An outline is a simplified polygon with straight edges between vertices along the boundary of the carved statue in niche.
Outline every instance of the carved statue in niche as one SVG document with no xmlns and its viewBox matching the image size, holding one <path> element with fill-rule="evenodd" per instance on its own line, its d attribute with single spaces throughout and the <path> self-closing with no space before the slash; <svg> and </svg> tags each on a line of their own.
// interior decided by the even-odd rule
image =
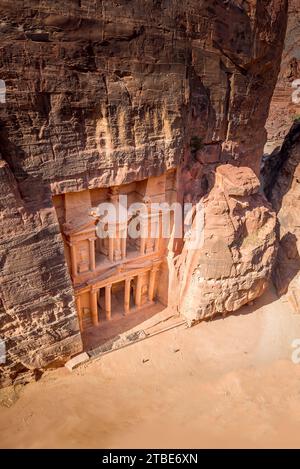
<svg viewBox="0 0 300 469">
<path fill-rule="evenodd" d="M 126 258 L 127 230 L 127 225 L 128 219 L 127 208 L 122 205 L 119 195 L 119 189 L 116 187 L 111 187 L 109 193 L 109 201 L 112 207 L 108 207 L 106 214 L 101 214 L 97 226 L 97 230 L 99 241 L 97 241 L 97 247 L 99 251 L 108 257 L 111 262 L 120 260 Z"/>
</svg>

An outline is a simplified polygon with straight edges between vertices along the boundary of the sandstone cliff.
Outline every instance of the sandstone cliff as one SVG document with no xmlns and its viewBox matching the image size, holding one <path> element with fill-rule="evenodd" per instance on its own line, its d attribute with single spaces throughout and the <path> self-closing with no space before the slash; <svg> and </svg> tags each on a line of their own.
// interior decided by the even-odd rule
<svg viewBox="0 0 300 469">
<path fill-rule="evenodd" d="M 280 241 L 278 254 L 273 274 L 273 279 L 279 295 L 286 294 L 295 312 L 299 313 L 300 309 L 300 219 L 299 215 L 300 205 L 300 123 L 295 123 L 286 137 L 280 151 L 270 159 L 267 166 L 268 172 L 266 173 L 268 176 L 266 187 L 266 193 L 273 206 L 277 213 L 278 221 L 278 232 Z"/>
<path fill-rule="evenodd" d="M 300 85 L 300 58 L 299 54 L 300 40 L 300 15 L 299 2 L 295 0 L 290 0 L 289 5 L 287 29 L 281 67 L 270 108 L 269 116 L 266 125 L 268 136 L 265 152 L 262 173 L 265 192 L 277 214 L 278 224 L 279 250 L 273 275 L 273 279 L 279 295 L 286 294 L 295 312 L 299 312 L 300 308 L 299 285 L 299 278 L 300 264 L 299 260 L 300 246 L 299 217 L 298 212 L 299 206 L 300 134 L 299 120 L 300 110 Z"/>
<path fill-rule="evenodd" d="M 204 195 L 209 214 L 222 202 L 230 215 L 240 203 L 234 196 L 225 202 L 226 191 L 213 190 L 217 165 L 229 163 L 245 168 L 245 178 L 259 174 L 260 160 L 266 138 L 264 127 L 279 68 L 287 17 L 287 0 L 188 0 L 182 3 L 175 0 L 92 0 L 70 1 L 30 0 L 12 2 L 0 0 L 1 28 L 0 74 L 6 85 L 6 104 L 0 104 L 1 200 L 1 285 L 0 331 L 6 340 L 7 362 L 0 368 L 2 385 L 13 381 L 18 373 L 44 368 L 82 349 L 71 283 L 63 253 L 63 244 L 52 200 L 52 195 L 128 182 L 159 174 L 171 168 L 177 168 L 179 200 L 198 202 Z M 259 282 L 248 283 L 234 271 L 234 296 L 228 279 L 228 294 L 219 293 L 223 302 L 234 304 L 228 310 L 238 308 L 249 288 L 259 294 L 269 273 L 275 247 L 271 245 L 273 216 L 267 202 L 254 191 L 240 195 L 248 208 L 238 209 L 256 216 L 261 230 L 268 221 L 269 242 L 264 246 L 260 234 L 245 253 L 245 261 L 254 278 L 259 270 Z M 222 250 L 228 253 L 228 242 L 238 256 L 243 256 L 240 246 L 243 241 L 239 234 L 245 227 L 245 219 L 240 227 L 233 228 L 229 239 L 221 237 Z M 196 276 L 200 258 L 192 260 Z M 198 318 L 197 297 L 193 315 Z M 257 248 L 259 252 L 259 262 L 254 261 Z M 194 293 L 187 287 L 186 298 Z M 215 216 L 224 212 L 219 206 Z"/>
<path fill-rule="evenodd" d="M 289 0 L 288 19 L 284 48 L 282 56 L 281 66 L 277 82 L 271 102 L 269 115 L 266 124 L 266 128 L 268 135 L 268 139 L 265 148 L 265 154 L 271 154 L 275 149 L 279 150 L 295 119 L 300 116 L 300 94 L 298 90 L 300 89 L 300 80 L 297 85 L 296 81 L 300 79 L 300 56 L 299 52 L 300 36 L 300 9 L 298 0 Z"/>
</svg>

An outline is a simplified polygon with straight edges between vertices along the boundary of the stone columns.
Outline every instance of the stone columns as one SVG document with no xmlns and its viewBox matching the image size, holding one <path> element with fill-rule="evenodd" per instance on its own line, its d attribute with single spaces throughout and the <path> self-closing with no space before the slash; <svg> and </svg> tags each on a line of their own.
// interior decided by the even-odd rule
<svg viewBox="0 0 300 469">
<path fill-rule="evenodd" d="M 76 299 L 76 304 L 79 321 L 79 325 L 81 333 L 83 330 L 83 321 L 81 305 L 81 300 L 80 296 L 77 296 Z"/>
<path fill-rule="evenodd" d="M 152 302 L 154 298 L 155 294 L 155 288 L 156 276 L 158 269 L 157 267 L 153 267 L 151 271 L 150 272 L 149 278 L 148 295 L 148 300 Z"/>
<path fill-rule="evenodd" d="M 140 307 L 141 306 L 142 292 L 142 276 L 138 274 L 136 286 L 135 299 L 135 303 L 136 307 Z"/>
<path fill-rule="evenodd" d="M 125 281 L 124 302 L 124 308 L 125 314 L 128 314 L 130 309 L 130 294 L 131 282 L 132 278 L 126 278 Z"/>
<path fill-rule="evenodd" d="M 126 257 L 126 237 L 123 237 L 122 235 L 121 240 L 121 255 L 122 259 L 125 259 Z"/>
<path fill-rule="evenodd" d="M 161 218 L 159 213 L 158 215 L 156 225 L 155 235 L 154 246 L 154 251 L 158 253 L 160 241 L 161 235 Z"/>
<path fill-rule="evenodd" d="M 109 233 L 108 246 L 109 244 L 108 251 L 109 251 L 108 256 L 110 261 L 113 262 L 114 260 L 114 239 Z"/>
<path fill-rule="evenodd" d="M 72 276 L 74 279 L 77 275 L 78 274 L 77 269 L 77 263 L 76 248 L 74 243 L 70 243 L 71 259 L 71 268 Z"/>
<path fill-rule="evenodd" d="M 145 254 L 146 247 L 148 236 L 148 217 L 144 215 L 141 215 L 140 220 L 140 254 L 143 255 Z"/>
<path fill-rule="evenodd" d="M 94 326 L 98 325 L 98 311 L 97 294 L 97 290 L 93 290 L 93 288 L 90 292 L 90 301 L 92 318 L 92 322 Z"/>
<path fill-rule="evenodd" d="M 95 271 L 95 240 L 91 238 L 89 240 L 89 251 L 90 265 L 90 269 L 91 271 Z"/>
<path fill-rule="evenodd" d="M 105 308 L 106 320 L 110 320 L 111 318 L 111 290 L 112 286 L 111 284 L 105 286 Z"/>
<path fill-rule="evenodd" d="M 115 229 L 114 248 L 114 260 L 117 261 L 121 259 L 121 244 L 120 233 L 120 229 L 119 225 L 116 225 Z"/>
</svg>

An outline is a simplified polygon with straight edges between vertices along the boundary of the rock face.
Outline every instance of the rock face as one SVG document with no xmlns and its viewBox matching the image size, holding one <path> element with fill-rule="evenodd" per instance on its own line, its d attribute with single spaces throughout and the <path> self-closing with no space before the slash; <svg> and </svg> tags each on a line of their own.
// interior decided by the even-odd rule
<svg viewBox="0 0 300 469">
<path fill-rule="evenodd" d="M 1 272 L 0 281 L 1 295 L 0 318 L 1 339 L 5 338 L 6 357 L 5 366 L 1 367 L 0 384 L 7 384 L 21 373 L 24 379 L 34 376 L 38 369 L 45 368 L 50 362 L 53 366 L 81 349 L 81 338 L 79 333 L 72 289 L 66 267 L 60 233 L 54 207 L 42 207 L 37 211 L 30 210 L 22 198 L 15 178 L 5 160 L 0 160 L 0 189 L 2 195 L 0 204 L 1 220 Z"/>
<path fill-rule="evenodd" d="M 282 58 L 281 66 L 271 103 L 269 115 L 266 125 L 266 129 L 268 134 L 268 139 L 265 148 L 265 154 L 271 154 L 275 149 L 279 150 L 295 119 L 300 116 L 300 54 L 299 50 L 300 40 L 300 9 L 298 0 L 289 0 L 288 21 L 284 48 Z"/>
<path fill-rule="evenodd" d="M 299 185 L 300 175 L 299 171 L 300 153 L 300 56 L 299 52 L 300 42 L 300 9 L 298 0 L 289 0 L 289 8 L 287 29 L 281 67 L 271 104 L 266 127 L 268 134 L 268 140 L 265 147 L 265 154 L 262 174 L 265 192 L 278 215 L 278 232 L 280 241 L 277 259 L 273 275 L 273 279 L 279 295 L 286 294 L 296 312 L 300 312 L 299 282 L 300 260 L 299 262 L 300 245 L 299 218 L 298 214 L 300 200 Z"/>
<path fill-rule="evenodd" d="M 253 171 L 249 168 L 243 167 L 238 168 L 228 164 L 217 167 L 215 185 L 207 196 L 202 199 L 201 203 L 204 214 L 203 233 L 198 239 L 186 240 L 183 250 L 177 261 L 176 269 L 178 270 L 177 285 L 174 281 L 174 291 L 179 291 L 178 303 L 182 314 L 191 322 L 207 318 L 219 313 L 225 314 L 234 311 L 261 295 L 264 291 L 271 273 L 276 253 L 276 241 L 275 230 L 276 218 L 265 198 L 259 191 L 259 182 Z M 200 227 L 195 216 L 192 232 L 198 232 Z"/>
<path fill-rule="evenodd" d="M 274 282 L 279 295 L 287 294 L 291 304 L 296 312 L 300 313 L 300 223 L 299 219 L 300 201 L 300 124 L 296 122 L 286 137 L 280 152 L 276 156 L 269 160 L 268 183 L 266 190 L 268 197 L 277 213 L 279 225 L 279 235 L 280 241 L 277 259 L 273 275 Z"/>
<path fill-rule="evenodd" d="M 188 295 L 182 295 L 182 306 L 190 318 L 198 318 L 222 310 L 231 311 L 263 290 L 274 253 L 272 228 L 274 219 L 269 207 L 257 191 L 260 160 L 266 138 L 264 127 L 272 94 L 279 69 L 287 18 L 287 0 L 188 0 L 182 3 L 175 0 L 85 0 L 77 1 L 30 0 L 10 2 L 2 0 L 0 4 L 1 76 L 6 86 L 6 104 L 0 104 L 1 200 L 1 277 L 0 338 L 4 337 L 7 351 L 6 363 L 0 369 L 1 385 L 9 384 L 20 373 L 50 366 L 82 349 L 71 281 L 64 257 L 63 244 L 52 200 L 53 195 L 125 183 L 160 174 L 171 168 L 177 168 L 179 201 L 203 202 L 208 216 L 204 246 L 197 255 L 204 257 L 209 245 L 214 245 L 213 256 L 227 259 L 223 270 L 219 266 L 206 277 L 207 302 L 204 308 L 202 297 L 195 300 L 194 313 L 188 305 Z M 227 231 L 210 240 L 210 233 L 224 222 Z M 192 255 L 187 264 L 201 270 L 200 260 Z M 198 286 L 192 284 L 189 295 L 198 294 Z M 243 169 L 221 167 L 216 173 L 217 167 L 228 163 Z M 174 275 L 184 275 L 183 262 Z M 233 190 L 231 174 L 238 184 L 238 191 Z M 227 279 L 223 287 L 219 281 L 223 277 Z M 269 235 L 267 240 L 261 238 L 264 232 Z M 259 229 L 254 236 L 250 230 Z"/>
</svg>

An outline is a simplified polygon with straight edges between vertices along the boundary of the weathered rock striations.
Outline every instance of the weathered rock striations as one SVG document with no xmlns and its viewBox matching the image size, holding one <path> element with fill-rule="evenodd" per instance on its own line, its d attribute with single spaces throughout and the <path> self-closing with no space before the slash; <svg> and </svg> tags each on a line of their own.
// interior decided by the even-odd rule
<svg viewBox="0 0 300 469">
<path fill-rule="evenodd" d="M 277 153 L 276 158 L 270 158 L 266 167 L 268 179 L 266 177 L 266 193 L 273 206 L 277 213 L 279 237 L 280 240 L 277 258 L 273 274 L 273 279 L 279 295 L 286 294 L 295 312 L 300 313 L 300 220 L 299 216 L 300 204 L 300 123 L 295 123 L 286 137 L 282 146 L 281 150 Z"/>
<path fill-rule="evenodd" d="M 28 210 L 22 199 L 15 179 L 7 163 L 1 159 L 0 165 L 1 215 L 1 271 L 0 284 L 2 296 L 0 314 L 1 338 L 5 338 L 7 360 L 1 371 L 0 384 L 8 383 L 7 375 L 11 381 L 20 374 L 26 379 L 38 370 L 46 367 L 50 363 L 54 366 L 81 349 L 81 338 L 79 333 L 72 289 L 66 267 L 60 233 L 54 207 L 45 207 L 35 212 Z"/>
<path fill-rule="evenodd" d="M 279 295 L 286 294 L 294 309 L 299 313 L 300 307 L 299 286 L 299 277 L 300 265 L 299 258 L 300 248 L 299 241 L 300 237 L 298 212 L 299 206 L 299 181 L 300 129 L 299 125 L 300 107 L 300 57 L 299 53 L 300 41 L 300 15 L 299 2 L 295 0 L 290 0 L 289 5 L 287 30 L 280 72 L 271 102 L 269 115 L 266 125 L 268 140 L 265 147 L 265 152 L 262 170 L 262 177 L 265 192 L 277 213 L 278 223 L 279 250 L 273 275 L 273 279 Z"/>
<path fill-rule="evenodd" d="M 296 80 L 300 80 L 300 57 L 299 49 L 300 39 L 300 9 L 298 0 L 289 0 L 288 21 L 284 47 L 279 75 L 272 99 L 268 118 L 266 124 L 266 128 L 268 135 L 267 142 L 265 148 L 265 153 L 270 154 L 277 149 L 280 150 L 282 144 L 292 125 L 295 118 L 299 117 L 300 113 L 300 81 L 297 84 Z"/>
<path fill-rule="evenodd" d="M 201 277 L 201 257 L 212 244 L 217 259 L 219 248 L 228 261 L 226 274 L 210 271 L 208 278 L 211 285 L 202 299 L 203 291 L 187 285 L 187 293 L 181 305 L 185 315 L 189 295 L 194 295 L 194 308 L 187 314 L 191 320 L 221 311 L 231 311 L 262 292 L 274 257 L 274 217 L 268 204 L 257 190 L 261 156 L 266 138 L 264 126 L 280 63 L 287 18 L 287 0 L 253 0 L 249 1 L 191 0 L 180 2 L 173 0 L 93 0 L 70 1 L 30 0 L 12 2 L 0 0 L 1 28 L 0 76 L 6 83 L 6 104 L 0 104 L 1 200 L 1 277 L 0 335 L 6 338 L 7 362 L 0 369 L 0 385 L 11 383 L 19 373 L 51 366 L 82 349 L 71 281 L 64 256 L 63 243 L 52 199 L 57 194 L 122 184 L 160 174 L 171 168 L 177 168 L 178 200 L 197 203 L 203 197 L 207 221 L 204 249 L 190 260 L 192 278 Z M 224 181 L 228 179 L 228 170 L 239 178 L 240 193 L 232 193 Z M 212 239 L 209 234 L 225 221 L 224 232 Z M 185 276 L 183 262 L 174 275 Z M 226 162 L 243 169 L 226 168 Z M 176 262 L 185 254 L 176 251 Z M 219 281 L 226 276 L 225 288 Z M 253 237 L 251 229 L 259 229 Z"/>
<path fill-rule="evenodd" d="M 276 237 L 275 232 L 276 218 L 265 198 L 259 191 L 259 180 L 250 168 L 236 167 L 228 164 L 219 166 L 216 170 L 216 180 L 214 186 L 208 195 L 201 200 L 202 207 L 204 214 L 204 228 L 202 237 L 187 239 L 182 252 L 176 260 L 175 268 L 179 274 L 174 282 L 174 291 L 178 291 L 180 295 L 176 299 L 182 314 L 192 323 L 222 313 L 233 312 L 262 294 L 267 286 L 267 280 L 271 274 L 276 253 Z M 192 231 L 196 232 L 201 222 L 201 215 L 198 221 L 195 215 Z"/>
</svg>

